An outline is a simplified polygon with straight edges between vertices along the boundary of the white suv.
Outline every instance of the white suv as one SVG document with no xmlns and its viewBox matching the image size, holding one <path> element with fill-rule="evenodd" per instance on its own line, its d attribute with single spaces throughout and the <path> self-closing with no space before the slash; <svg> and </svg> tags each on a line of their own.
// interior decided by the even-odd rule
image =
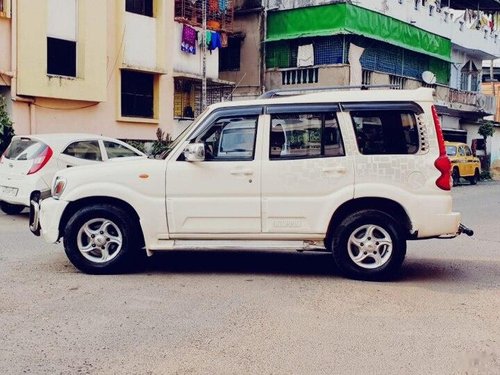
<svg viewBox="0 0 500 375">
<path fill-rule="evenodd" d="M 407 240 L 442 236 L 455 237 L 460 231 L 460 214 L 453 212 L 450 190 L 450 163 L 446 153 L 438 116 L 433 106 L 432 89 L 419 89 L 408 91 L 391 90 L 326 92 L 241 102 L 223 103 L 211 106 L 175 141 L 163 160 L 141 160 L 60 171 L 54 180 L 51 198 L 31 204 L 31 229 L 36 233 L 40 231 L 48 242 L 56 242 L 62 238 L 67 256 L 79 270 L 95 274 L 120 272 L 133 263 L 141 248 L 149 255 L 155 252 L 182 249 L 249 249 L 330 251 L 340 271 L 349 277 L 365 279 L 386 279 L 395 275 L 404 261 Z"/>
</svg>

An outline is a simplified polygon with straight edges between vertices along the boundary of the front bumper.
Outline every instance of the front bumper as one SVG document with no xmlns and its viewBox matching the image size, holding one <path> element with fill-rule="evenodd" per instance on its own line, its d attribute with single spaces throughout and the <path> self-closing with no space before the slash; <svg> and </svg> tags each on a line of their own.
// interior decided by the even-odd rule
<svg viewBox="0 0 500 375">
<path fill-rule="evenodd" d="M 36 236 L 41 234 L 45 241 L 50 243 L 54 243 L 58 241 L 60 237 L 59 229 L 60 221 L 68 202 L 51 198 L 47 198 L 39 203 L 33 198 L 30 205 L 30 229 Z"/>
</svg>

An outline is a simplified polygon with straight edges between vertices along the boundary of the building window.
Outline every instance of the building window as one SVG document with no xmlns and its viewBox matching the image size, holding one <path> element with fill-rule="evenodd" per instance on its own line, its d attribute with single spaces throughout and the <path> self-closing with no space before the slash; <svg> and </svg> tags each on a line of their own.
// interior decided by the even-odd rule
<svg viewBox="0 0 500 375">
<path fill-rule="evenodd" d="M 195 90 L 194 86 L 190 80 L 175 79 L 174 84 L 174 117 L 181 118 L 195 118 Z"/>
<path fill-rule="evenodd" d="M 135 71 L 121 70 L 121 113 L 123 117 L 154 118 L 154 75 Z"/>
<path fill-rule="evenodd" d="M 219 71 L 240 71 L 240 64 L 241 54 L 240 56 L 241 48 L 241 38 L 228 38 L 228 44 L 227 48 L 221 48 L 219 54 Z"/>
<path fill-rule="evenodd" d="M 6 12 L 5 11 L 4 0 L 0 0 L 0 13 Z"/>
<path fill-rule="evenodd" d="M 72 77 L 76 77 L 76 42 L 72 41 L 48 37 L 47 40 L 47 74 Z"/>
<path fill-rule="evenodd" d="M 132 13 L 138 14 L 150 17 L 153 17 L 153 0 L 126 0 L 126 11 Z"/>
<path fill-rule="evenodd" d="M 472 61 L 468 61 L 461 70 L 460 89 L 466 91 L 471 91 L 475 92 L 479 90 L 479 86 L 480 76 L 479 71 L 475 65 Z"/>
</svg>

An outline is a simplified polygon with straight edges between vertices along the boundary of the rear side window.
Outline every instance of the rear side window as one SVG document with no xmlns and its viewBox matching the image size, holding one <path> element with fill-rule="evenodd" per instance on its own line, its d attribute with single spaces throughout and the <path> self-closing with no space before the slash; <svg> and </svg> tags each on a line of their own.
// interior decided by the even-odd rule
<svg viewBox="0 0 500 375">
<path fill-rule="evenodd" d="M 128 157 L 141 156 L 132 150 L 122 145 L 115 142 L 108 141 L 104 141 L 104 145 L 107 153 L 108 159 L 120 158 L 124 157 Z"/>
<path fill-rule="evenodd" d="M 333 157 L 344 155 L 344 150 L 339 128 L 337 118 L 335 113 L 296 113 L 292 114 L 278 114 L 272 115 L 270 141 L 270 150 L 269 154 L 271 160 L 297 158 Z"/>
<path fill-rule="evenodd" d="M 96 161 L 102 161 L 101 153 L 98 141 L 78 141 L 71 144 L 64 150 L 63 154 L 82 159 Z"/>
<path fill-rule="evenodd" d="M 29 139 L 31 138 L 22 138 L 18 139 L 14 139 L 9 146 L 6 151 L 4 155 L 5 158 L 11 160 L 17 160 L 21 161 L 26 160 L 32 160 L 39 156 L 40 154 L 47 146 L 46 144 L 40 141 Z"/>
<path fill-rule="evenodd" d="M 418 124 L 415 113 L 410 111 L 390 110 L 383 110 L 381 111 L 357 111 L 351 112 L 351 115 L 356 135 L 358 147 L 361 153 L 365 155 L 406 154 L 416 154 L 420 148 Z"/>
</svg>

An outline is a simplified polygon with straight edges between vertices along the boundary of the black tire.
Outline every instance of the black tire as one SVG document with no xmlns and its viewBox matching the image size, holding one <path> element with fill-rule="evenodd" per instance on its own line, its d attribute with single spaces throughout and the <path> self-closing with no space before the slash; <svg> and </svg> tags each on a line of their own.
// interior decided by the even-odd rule
<svg viewBox="0 0 500 375">
<path fill-rule="evenodd" d="M 350 278 L 363 280 L 376 281 L 388 280 L 397 276 L 406 255 L 406 239 L 403 230 L 395 219 L 387 213 L 372 209 L 359 211 L 346 217 L 335 230 L 331 244 L 334 261 L 342 274 Z M 381 244 L 376 240 L 391 240 L 392 248 L 388 245 Z M 362 253 L 367 257 L 357 263 L 351 257 L 363 257 Z M 375 258 L 380 256 L 381 266 L 376 266 Z M 358 247 L 351 242 L 353 238 L 357 241 L 361 241 Z M 355 235 L 363 232 L 366 231 L 363 238 L 356 237 Z M 373 229 L 373 238 L 369 237 L 369 228 Z"/>
<path fill-rule="evenodd" d="M 452 178 L 453 186 L 457 186 L 459 184 L 460 178 L 460 173 L 458 168 L 453 168 L 452 174 Z"/>
<path fill-rule="evenodd" d="M 140 258 L 142 243 L 142 236 L 139 223 L 132 219 L 128 211 L 120 207 L 109 204 L 96 204 L 80 209 L 70 218 L 64 230 L 64 246 L 66 254 L 73 265 L 81 271 L 90 274 L 112 274 L 130 271 L 136 260 Z M 98 244 L 85 255 L 79 248 L 85 240 L 88 247 Z M 102 257 L 104 247 L 110 256 L 111 260 L 99 262 L 97 258 Z M 84 232 L 84 228 L 95 230 L 93 240 Z M 103 220 L 112 222 L 105 227 L 103 223 L 100 228 L 106 228 L 100 232 L 97 228 Z M 121 247 L 113 241 L 109 242 L 109 238 L 117 239 L 121 237 Z M 101 244 L 98 240 L 107 241 Z"/>
<path fill-rule="evenodd" d="M 478 169 L 475 169 L 475 171 L 474 176 L 470 177 L 469 180 L 470 184 L 472 185 L 476 185 L 480 178 L 480 174 Z"/>
<path fill-rule="evenodd" d="M 10 215 L 17 215 L 21 213 L 26 207 L 22 205 L 18 205 L 12 204 L 2 201 L 1 203 L 0 201 L 0 208 L 5 214 Z"/>
</svg>

